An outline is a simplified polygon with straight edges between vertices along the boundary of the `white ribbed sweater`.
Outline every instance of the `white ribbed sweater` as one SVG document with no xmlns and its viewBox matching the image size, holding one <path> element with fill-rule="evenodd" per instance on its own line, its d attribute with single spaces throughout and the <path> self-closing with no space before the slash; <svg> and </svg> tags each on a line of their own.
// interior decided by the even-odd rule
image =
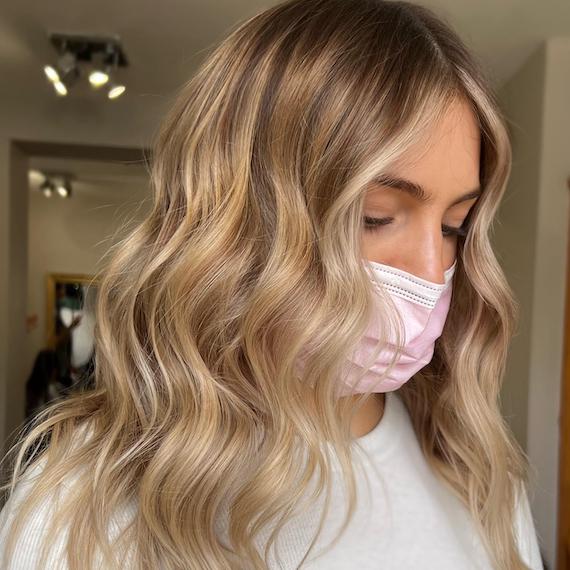
<svg viewBox="0 0 570 570">
<path fill-rule="evenodd" d="M 331 508 L 324 533 L 302 569 L 319 570 L 403 570 L 493 570 L 465 508 L 437 479 L 425 461 L 418 444 L 406 409 L 396 392 L 387 392 L 384 414 L 380 422 L 371 432 L 356 440 L 367 456 L 361 455 L 363 462 L 357 469 L 358 500 L 356 513 L 347 530 L 332 549 L 325 550 L 343 519 L 345 499 L 341 485 L 335 485 Z M 278 542 L 279 562 L 272 551 L 269 569 L 274 570 L 292 570 L 298 567 L 316 528 L 318 513 L 314 511 L 300 514 L 287 525 Z M 48 502 L 35 512 L 20 540 L 12 564 L 2 570 L 38 570 L 39 546 L 46 537 L 45 528 L 50 510 Z M 532 570 L 543 570 L 539 549 L 539 544 L 526 492 L 519 502 L 515 524 L 519 548 L 523 559 Z M 30 484 L 23 480 L 0 513 L 0 557 L 4 551 L 6 534 L 18 503 L 25 498 Z M 64 535 L 52 538 L 49 570 L 62 567 Z M 135 510 L 123 509 L 110 524 L 110 535 L 115 536 L 117 531 L 133 514 Z M 221 536 L 225 534 L 223 520 L 220 526 Z M 262 545 L 266 537 L 258 538 L 258 545 Z M 325 553 L 317 557 L 323 548 Z"/>
</svg>

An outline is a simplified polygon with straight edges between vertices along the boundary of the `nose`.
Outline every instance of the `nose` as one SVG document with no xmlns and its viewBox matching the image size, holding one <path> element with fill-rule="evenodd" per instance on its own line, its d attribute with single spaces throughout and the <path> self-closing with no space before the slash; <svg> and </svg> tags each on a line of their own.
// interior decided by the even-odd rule
<svg viewBox="0 0 570 570">
<path fill-rule="evenodd" d="M 427 281 L 437 284 L 445 284 L 445 272 L 452 266 L 456 259 L 448 260 L 428 260 L 418 255 L 414 260 L 406 264 L 398 264 L 399 268 Z"/>
<path fill-rule="evenodd" d="M 399 261 L 406 265 L 405 270 L 427 281 L 440 285 L 445 284 L 445 273 L 455 262 L 457 254 L 457 245 L 442 234 L 441 227 L 442 221 L 440 216 L 436 215 L 426 220 L 420 220 L 414 226 L 415 234 L 412 239 L 406 242 L 407 247 L 401 249 Z"/>
</svg>

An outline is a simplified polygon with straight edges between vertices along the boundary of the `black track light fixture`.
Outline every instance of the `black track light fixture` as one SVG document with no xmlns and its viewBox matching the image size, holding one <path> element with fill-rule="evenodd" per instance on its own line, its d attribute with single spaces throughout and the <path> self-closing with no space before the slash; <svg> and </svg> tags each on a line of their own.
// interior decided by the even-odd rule
<svg viewBox="0 0 570 570">
<path fill-rule="evenodd" d="M 125 85 L 116 78 L 119 68 L 127 67 L 128 63 L 119 38 L 115 36 L 106 37 L 59 33 L 51 33 L 48 38 L 58 53 L 57 64 L 44 66 L 44 71 L 48 79 L 53 85 L 56 92 L 60 95 L 66 95 L 70 87 L 83 73 L 81 67 L 89 67 L 85 73 L 92 88 L 97 90 L 106 85 L 107 98 L 114 99 L 121 95 L 126 89 Z"/>
</svg>

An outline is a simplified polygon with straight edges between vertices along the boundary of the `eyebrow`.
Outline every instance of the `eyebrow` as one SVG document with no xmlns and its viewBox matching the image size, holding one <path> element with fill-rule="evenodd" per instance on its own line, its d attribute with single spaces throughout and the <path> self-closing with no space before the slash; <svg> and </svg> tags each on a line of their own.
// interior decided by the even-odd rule
<svg viewBox="0 0 570 570">
<path fill-rule="evenodd" d="M 419 201 L 427 203 L 432 201 L 432 195 L 427 192 L 422 186 L 414 182 L 387 173 L 380 175 L 373 180 L 374 183 L 384 186 L 387 186 L 406 193 L 410 195 Z M 478 197 L 482 194 L 482 190 L 480 186 L 456 199 L 450 206 L 453 206 L 465 201 Z"/>
</svg>

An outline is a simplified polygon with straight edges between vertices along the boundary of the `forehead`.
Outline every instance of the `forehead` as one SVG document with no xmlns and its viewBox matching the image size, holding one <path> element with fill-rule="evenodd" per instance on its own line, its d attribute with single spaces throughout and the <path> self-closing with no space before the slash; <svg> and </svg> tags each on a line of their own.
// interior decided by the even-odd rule
<svg viewBox="0 0 570 570">
<path fill-rule="evenodd" d="M 431 193 L 457 193 L 475 188 L 479 183 L 480 155 L 481 134 L 477 117 L 468 103 L 457 101 L 447 109 L 441 120 L 435 122 L 397 159 L 387 169 L 390 174 L 410 179 L 426 188 Z"/>
</svg>

